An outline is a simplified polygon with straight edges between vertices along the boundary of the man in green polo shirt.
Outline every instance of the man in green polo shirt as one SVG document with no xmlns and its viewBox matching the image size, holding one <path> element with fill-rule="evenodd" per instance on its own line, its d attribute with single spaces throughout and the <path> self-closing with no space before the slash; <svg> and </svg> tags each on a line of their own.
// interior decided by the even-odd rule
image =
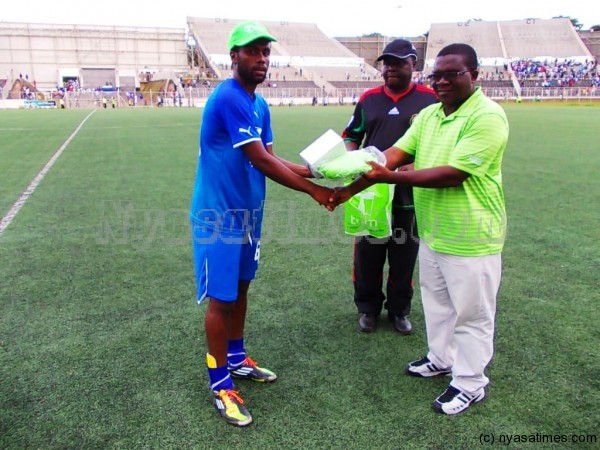
<svg viewBox="0 0 600 450">
<path fill-rule="evenodd" d="M 489 380 L 483 372 L 492 358 L 496 299 L 501 277 L 501 255 L 506 229 L 506 218 L 502 185 L 501 165 L 508 138 L 508 121 L 502 108 L 483 94 L 475 85 L 478 74 L 478 59 L 475 50 L 467 44 L 446 45 L 437 55 L 430 81 L 441 102 L 423 109 L 405 135 L 386 151 L 386 166 L 369 163 L 374 169 L 347 186 L 336 190 L 332 202 L 341 203 L 375 182 L 381 182 L 413 186 L 415 208 L 421 244 L 419 252 L 420 286 L 426 324 L 429 350 L 426 356 L 407 365 L 407 375 L 425 378 L 452 374 L 450 386 L 432 403 L 435 411 L 450 415 L 464 412 L 473 404 L 483 400 Z M 414 160 L 414 171 L 393 171 Z"/>
</svg>

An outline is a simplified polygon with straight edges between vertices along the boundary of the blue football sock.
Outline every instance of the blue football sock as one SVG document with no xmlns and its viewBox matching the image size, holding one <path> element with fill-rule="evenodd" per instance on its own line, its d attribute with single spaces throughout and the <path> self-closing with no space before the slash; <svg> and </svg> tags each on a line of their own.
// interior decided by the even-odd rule
<svg viewBox="0 0 600 450">
<path fill-rule="evenodd" d="M 226 366 L 213 369 L 207 368 L 208 373 L 210 382 L 210 387 L 213 391 L 217 392 L 223 389 L 227 390 L 235 388 L 234 387 L 233 381 Z"/>
<path fill-rule="evenodd" d="M 222 389 L 228 390 L 234 388 L 233 381 L 226 366 L 217 367 L 215 358 L 211 355 L 207 353 L 206 360 L 207 364 L 207 368 L 209 379 L 210 387 L 215 393 Z"/>
<path fill-rule="evenodd" d="M 234 340 L 230 340 L 228 344 L 228 351 L 227 356 L 229 369 L 234 368 L 238 366 L 245 360 L 246 356 L 244 345 L 244 338 Z"/>
</svg>

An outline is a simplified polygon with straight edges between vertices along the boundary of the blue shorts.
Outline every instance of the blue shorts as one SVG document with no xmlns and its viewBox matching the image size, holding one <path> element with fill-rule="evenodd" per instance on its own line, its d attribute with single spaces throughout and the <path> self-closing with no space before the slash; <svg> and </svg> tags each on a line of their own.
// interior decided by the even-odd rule
<svg viewBox="0 0 600 450">
<path fill-rule="evenodd" d="M 238 282 L 243 281 L 250 281 L 254 279 L 258 266 L 260 254 L 260 239 L 254 239 L 250 235 L 240 236 L 228 236 L 221 234 L 192 220 L 192 242 L 195 274 L 197 289 L 197 298 L 198 304 L 207 297 L 229 302 L 238 300 Z"/>
</svg>

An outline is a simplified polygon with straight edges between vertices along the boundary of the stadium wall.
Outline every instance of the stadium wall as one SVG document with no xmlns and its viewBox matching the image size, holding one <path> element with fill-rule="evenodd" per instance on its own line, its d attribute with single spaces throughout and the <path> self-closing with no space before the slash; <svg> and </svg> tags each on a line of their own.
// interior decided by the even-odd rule
<svg viewBox="0 0 600 450">
<path fill-rule="evenodd" d="M 61 85 L 65 79 L 79 78 L 80 87 L 94 89 L 107 83 L 119 86 L 123 77 L 136 85 L 137 74 L 149 68 L 159 68 L 163 70 L 188 71 L 187 49 L 185 38 L 185 29 L 102 26 L 17 23 L 0 23 L 0 74 L 4 74 L 9 86 L 20 77 L 25 77 L 40 90 L 52 90 Z M 99 79 L 101 71 L 106 75 Z"/>
</svg>

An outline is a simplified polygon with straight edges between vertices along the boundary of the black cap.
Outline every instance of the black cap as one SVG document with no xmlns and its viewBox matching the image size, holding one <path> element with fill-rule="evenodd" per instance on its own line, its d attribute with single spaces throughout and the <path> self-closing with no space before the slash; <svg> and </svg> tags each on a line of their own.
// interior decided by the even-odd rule
<svg viewBox="0 0 600 450">
<path fill-rule="evenodd" d="M 384 49 L 383 53 L 378 57 L 376 61 L 381 61 L 384 57 L 389 56 L 401 59 L 405 59 L 412 56 L 417 60 L 417 52 L 415 48 L 411 42 L 403 39 L 396 39 L 388 44 Z"/>
</svg>

